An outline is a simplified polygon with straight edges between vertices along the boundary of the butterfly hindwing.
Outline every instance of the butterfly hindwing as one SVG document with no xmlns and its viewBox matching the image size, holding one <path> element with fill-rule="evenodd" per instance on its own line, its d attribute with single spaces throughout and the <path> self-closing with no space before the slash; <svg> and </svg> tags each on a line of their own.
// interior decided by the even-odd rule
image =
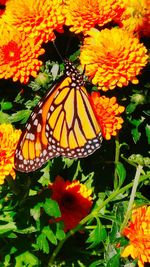
<svg viewBox="0 0 150 267">
<path fill-rule="evenodd" d="M 22 133 L 15 153 L 15 165 L 16 169 L 20 171 L 29 172 L 37 169 L 41 167 L 48 159 L 53 158 L 59 155 L 57 152 L 52 150 L 50 145 L 46 136 L 46 130 L 47 114 L 49 111 L 50 106 L 53 98 L 53 94 L 57 94 L 57 85 L 54 85 L 52 89 L 46 95 L 38 104 L 35 108 L 30 117 L 25 127 L 25 129 Z"/>
<path fill-rule="evenodd" d="M 102 141 L 101 130 L 95 116 L 94 112 L 90 103 L 89 96 L 84 86 L 83 76 L 78 71 L 69 61 L 66 61 L 66 75 L 56 84 L 52 88 L 38 104 L 32 113 L 30 118 L 26 126 L 25 131 L 21 136 L 19 143 L 16 150 L 15 159 L 15 165 L 16 169 L 25 172 L 31 172 L 41 167 L 47 160 L 62 155 L 71 158 L 82 158 L 91 154 L 100 147 Z"/>
</svg>

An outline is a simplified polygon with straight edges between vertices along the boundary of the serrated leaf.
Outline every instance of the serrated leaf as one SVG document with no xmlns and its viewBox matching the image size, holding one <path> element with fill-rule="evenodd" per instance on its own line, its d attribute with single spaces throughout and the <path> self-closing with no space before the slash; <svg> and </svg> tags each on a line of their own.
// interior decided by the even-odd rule
<svg viewBox="0 0 150 267">
<path fill-rule="evenodd" d="M 5 123 L 10 123 L 10 120 L 11 116 L 1 111 L 0 112 L 0 124 Z"/>
<path fill-rule="evenodd" d="M 29 110 L 22 110 L 20 111 L 19 111 L 11 115 L 10 122 L 12 123 L 20 121 L 22 124 L 26 123 L 26 122 L 28 119 L 31 113 L 31 111 Z"/>
<path fill-rule="evenodd" d="M 5 234 L 10 231 L 13 231 L 17 229 L 15 223 L 13 222 L 9 222 L 11 223 L 8 223 L 4 225 L 0 225 L 0 235 Z"/>
<path fill-rule="evenodd" d="M 56 235 L 57 239 L 61 241 L 62 240 L 64 239 L 66 235 L 61 226 L 62 224 L 62 222 L 60 222 L 56 224 L 56 228 L 57 226 L 56 231 Z"/>
<path fill-rule="evenodd" d="M 36 222 L 40 217 L 42 204 L 40 203 L 38 203 L 38 204 L 34 206 L 34 208 L 30 210 L 30 213 L 31 215 L 34 219 Z"/>
<path fill-rule="evenodd" d="M 77 159 L 73 159 L 67 158 L 63 157 L 65 158 L 62 158 L 62 162 L 64 163 L 64 168 L 68 167 L 66 168 L 68 168 L 72 166 L 75 161 L 77 161 Z"/>
<path fill-rule="evenodd" d="M 46 235 L 43 233 L 41 233 L 37 238 L 37 244 L 38 248 L 44 252 L 44 253 L 48 254 L 49 252 L 49 244 L 46 238 Z"/>
<path fill-rule="evenodd" d="M 119 161 L 116 165 L 116 169 L 119 180 L 119 182 L 118 186 L 121 187 L 126 177 L 126 169 L 125 169 L 123 164 L 120 162 Z"/>
<path fill-rule="evenodd" d="M 44 186 L 48 186 L 48 185 L 50 182 L 50 168 L 52 163 L 49 163 L 45 166 L 47 167 L 45 167 L 41 170 L 39 171 L 42 172 L 43 172 L 43 174 L 38 181 L 41 185 L 42 183 L 43 188 Z"/>
<path fill-rule="evenodd" d="M 120 266 L 119 262 L 120 256 L 121 255 L 117 254 L 115 255 L 108 261 L 107 266 L 108 267 L 119 267 Z"/>
<path fill-rule="evenodd" d="M 146 132 L 147 140 L 148 140 L 148 144 L 150 144 L 150 125 L 147 124 L 145 128 Z"/>
<path fill-rule="evenodd" d="M 45 226 L 42 231 L 46 236 L 47 238 L 52 244 L 57 245 L 57 241 L 56 237 L 52 231 L 49 226 Z"/>
<path fill-rule="evenodd" d="M 24 266 L 29 267 L 34 267 L 39 266 L 39 262 L 40 263 L 37 257 L 29 252 L 30 251 L 27 251 L 15 257 L 16 262 L 15 267 L 19 267 L 23 266 L 26 267 Z"/>
<path fill-rule="evenodd" d="M 141 134 L 138 129 L 139 128 L 135 128 L 131 130 L 131 131 L 133 138 L 133 139 L 135 143 L 136 144 L 139 140 L 141 136 Z"/>
<path fill-rule="evenodd" d="M 130 114 L 133 113 L 136 108 L 137 104 L 135 103 L 130 103 L 126 108 L 126 114 Z"/>
<path fill-rule="evenodd" d="M 142 119 L 130 119 L 131 124 L 137 127 L 144 121 L 144 117 L 140 118 Z"/>
<path fill-rule="evenodd" d="M 49 198 L 48 200 L 48 197 L 43 205 L 43 207 L 45 211 L 49 216 L 53 216 L 53 217 L 57 218 L 61 216 L 61 213 L 57 202 Z"/>
<path fill-rule="evenodd" d="M 20 230 L 19 229 L 15 231 L 16 233 L 27 234 L 33 233 L 37 231 L 37 229 L 35 227 L 31 226 L 30 227 Z"/>
<path fill-rule="evenodd" d="M 88 247 L 91 248 L 92 248 L 99 244 L 100 242 L 106 239 L 107 235 L 106 231 L 104 227 L 101 223 L 99 219 L 97 219 L 97 224 L 94 229 L 94 230 L 91 231 L 89 237 L 86 242 L 90 243 L 92 244 Z"/>
</svg>

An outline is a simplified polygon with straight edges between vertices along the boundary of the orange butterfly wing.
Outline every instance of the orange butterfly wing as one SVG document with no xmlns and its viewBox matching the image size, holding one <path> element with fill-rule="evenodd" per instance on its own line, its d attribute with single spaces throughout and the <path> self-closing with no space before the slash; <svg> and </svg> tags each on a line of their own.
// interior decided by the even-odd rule
<svg viewBox="0 0 150 267">
<path fill-rule="evenodd" d="M 101 130 L 97 121 L 90 103 L 89 97 L 85 89 L 84 84 L 83 77 L 68 60 L 66 63 L 66 76 L 58 83 L 52 87 L 52 88 L 40 102 L 32 113 L 28 123 L 27 123 L 25 132 L 21 136 L 20 141 L 17 147 L 15 157 L 15 166 L 17 170 L 28 172 L 34 171 L 39 168 L 49 159 L 62 155 L 71 158 L 80 158 L 85 157 L 91 154 L 100 147 L 102 141 Z"/>
</svg>

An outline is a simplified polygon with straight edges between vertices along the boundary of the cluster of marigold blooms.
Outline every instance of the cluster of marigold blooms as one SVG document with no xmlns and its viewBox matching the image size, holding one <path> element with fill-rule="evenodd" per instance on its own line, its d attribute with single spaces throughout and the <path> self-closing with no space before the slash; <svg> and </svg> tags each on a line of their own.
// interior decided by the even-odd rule
<svg viewBox="0 0 150 267">
<path fill-rule="evenodd" d="M 86 75 L 92 83 L 97 86 L 99 91 L 106 92 L 109 90 L 113 90 L 117 87 L 121 88 L 126 86 L 130 83 L 135 84 L 139 83 L 137 77 L 148 62 L 148 51 L 141 41 L 141 37 L 150 37 L 150 0 L 63 0 L 0 0 L 0 79 L 5 79 L 12 78 L 13 81 L 19 81 L 24 84 L 29 83 L 30 76 L 36 77 L 43 62 L 38 57 L 46 53 L 41 44 L 56 40 L 55 31 L 59 32 L 63 34 L 64 26 L 68 26 L 68 30 L 75 33 L 77 37 L 82 34 L 83 38 L 83 42 L 81 46 L 79 58 L 83 69 L 86 65 L 85 72 Z M 61 178 L 57 178 L 51 187 L 53 199 L 57 200 L 60 205 L 66 232 L 76 226 L 81 219 L 88 214 L 92 205 L 92 198 L 85 186 L 78 182 L 64 182 Z M 150 253 L 146 254 L 150 246 L 148 237 L 150 237 L 150 230 L 147 225 L 149 221 L 148 216 L 150 210 L 145 207 L 141 207 L 133 212 L 132 222 L 124 233 L 130 240 L 130 245 L 126 249 L 123 255 L 127 257 L 130 253 L 134 259 L 138 258 L 138 265 L 142 267 L 144 263 L 150 261 Z M 124 111 L 124 107 L 119 105 L 115 96 L 110 98 L 97 92 L 92 92 L 90 97 L 93 108 L 102 130 L 103 137 L 107 140 L 116 135 L 118 131 L 122 126 L 123 120 L 119 115 Z M 21 133 L 20 130 L 13 129 L 12 125 L 6 124 L 1 124 L 0 129 L 0 184 L 3 184 L 6 176 L 10 175 L 15 179 L 14 162 L 14 152 Z M 68 196 L 72 198 L 72 206 L 79 207 L 70 209 L 64 204 Z M 134 214 L 140 214 L 136 220 Z M 110 27 L 107 25 L 116 25 Z"/>
</svg>

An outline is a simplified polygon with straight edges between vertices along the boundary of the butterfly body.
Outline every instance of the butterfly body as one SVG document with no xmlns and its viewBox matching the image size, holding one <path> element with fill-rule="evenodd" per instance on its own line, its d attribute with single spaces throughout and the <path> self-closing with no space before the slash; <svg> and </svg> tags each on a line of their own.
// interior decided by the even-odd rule
<svg viewBox="0 0 150 267">
<path fill-rule="evenodd" d="M 16 150 L 15 159 L 15 166 L 17 170 L 24 172 L 30 172 L 40 168 L 47 160 L 61 155 L 70 158 L 82 158 L 91 154 L 100 147 L 102 140 L 100 127 L 96 119 L 94 112 L 90 103 L 89 96 L 84 87 L 85 83 L 82 76 L 69 60 L 65 60 L 65 74 L 60 81 L 51 88 L 51 89 L 39 103 L 33 112 L 26 126 L 25 132 L 23 132 Z"/>
</svg>

